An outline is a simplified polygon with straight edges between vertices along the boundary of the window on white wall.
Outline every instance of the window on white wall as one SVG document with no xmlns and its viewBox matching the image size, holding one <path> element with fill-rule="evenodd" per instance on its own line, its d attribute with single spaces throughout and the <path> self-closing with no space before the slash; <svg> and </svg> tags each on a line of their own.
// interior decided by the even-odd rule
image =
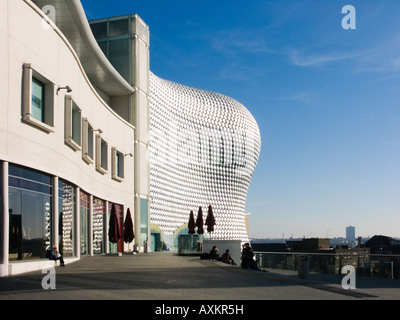
<svg viewBox="0 0 400 320">
<path fill-rule="evenodd" d="M 82 128 L 82 124 L 81 109 L 77 105 L 68 94 L 65 98 L 65 141 L 70 147 L 76 151 L 81 150 L 82 142 L 82 134 L 81 136 Z"/>
<path fill-rule="evenodd" d="M 24 64 L 23 69 L 23 106 L 22 110 L 23 114 L 22 117 L 24 121 L 41 129 L 49 133 L 54 131 L 54 99 L 55 85 L 44 76 L 32 68 L 31 64 Z"/>
<path fill-rule="evenodd" d="M 112 178 L 118 181 L 122 181 L 124 178 L 124 158 L 125 158 L 124 154 L 117 149 L 118 148 L 113 147 L 112 150 Z"/>
<path fill-rule="evenodd" d="M 83 160 L 89 164 L 95 163 L 94 162 L 94 137 L 93 128 L 85 117 L 82 120 L 82 156 Z"/>
<path fill-rule="evenodd" d="M 98 133 L 96 136 L 96 170 L 105 175 L 108 171 L 108 144 Z"/>
<path fill-rule="evenodd" d="M 39 121 L 44 122 L 45 118 L 45 113 L 44 115 L 45 107 L 44 109 L 45 99 L 45 85 L 39 80 L 33 77 L 32 80 L 32 98 L 31 113 L 32 117 Z"/>
</svg>

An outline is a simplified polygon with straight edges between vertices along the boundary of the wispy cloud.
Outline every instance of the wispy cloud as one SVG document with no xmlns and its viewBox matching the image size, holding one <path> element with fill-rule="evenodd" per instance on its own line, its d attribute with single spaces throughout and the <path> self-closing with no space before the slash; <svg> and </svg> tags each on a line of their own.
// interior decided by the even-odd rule
<svg viewBox="0 0 400 320">
<path fill-rule="evenodd" d="M 263 32 L 257 32 L 246 30 L 227 30 L 225 31 L 221 31 L 213 35 L 211 39 L 211 45 L 214 50 L 218 52 L 228 53 L 237 52 L 243 53 L 264 54 L 273 54 L 277 52 L 270 48 L 264 36 Z"/>
<path fill-rule="evenodd" d="M 299 102 L 307 104 L 310 104 L 316 101 L 315 97 L 311 94 L 307 92 L 300 92 L 302 93 L 298 93 L 291 96 L 283 97 L 278 98 L 278 100 L 283 101 L 292 101 Z"/>
<path fill-rule="evenodd" d="M 391 60 L 391 62 L 394 68 L 399 69 L 400 67 L 400 56 L 399 58 L 395 58 Z"/>
<path fill-rule="evenodd" d="M 258 59 L 263 62 L 266 56 L 277 53 L 271 48 L 264 34 L 264 30 L 260 29 L 251 30 L 239 28 L 230 30 L 220 30 L 216 32 L 211 32 L 204 38 L 204 34 L 198 35 L 191 35 L 191 37 L 197 37 L 202 40 L 206 40 L 206 49 L 210 50 L 207 54 L 219 61 L 218 68 L 214 71 L 218 79 L 227 80 L 240 80 L 245 78 L 250 74 L 254 77 L 264 74 L 265 69 L 260 70 L 260 68 L 248 63 L 249 59 Z"/>
<path fill-rule="evenodd" d="M 322 66 L 329 63 L 335 62 L 339 62 L 347 60 L 351 60 L 362 56 L 364 53 L 343 53 L 335 52 L 327 54 L 302 54 L 295 50 L 289 54 L 290 61 L 294 66 L 305 67 Z"/>
<path fill-rule="evenodd" d="M 399 41 L 400 31 L 392 33 L 394 34 L 383 41 L 367 46 L 361 46 L 353 50 L 345 48 L 334 50 L 327 52 L 326 48 L 313 49 L 295 48 L 290 49 L 283 53 L 288 57 L 289 63 L 295 66 L 307 68 L 322 67 L 336 63 L 351 63 L 352 70 L 359 73 L 368 72 L 398 72 L 400 69 L 400 39 Z"/>
</svg>

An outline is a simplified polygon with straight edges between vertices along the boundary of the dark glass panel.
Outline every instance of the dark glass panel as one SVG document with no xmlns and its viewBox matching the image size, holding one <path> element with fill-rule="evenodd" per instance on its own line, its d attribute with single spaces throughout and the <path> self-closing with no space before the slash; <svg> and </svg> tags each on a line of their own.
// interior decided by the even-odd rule
<svg viewBox="0 0 400 320">
<path fill-rule="evenodd" d="M 119 36 L 128 35 L 129 33 L 129 20 L 127 19 L 123 19 L 125 20 L 120 20 L 110 21 L 109 26 L 109 36 L 115 37 L 113 36 Z"/>
<path fill-rule="evenodd" d="M 98 23 L 94 23 L 90 24 L 93 34 L 96 39 L 99 39 L 107 37 L 107 22 L 102 22 Z"/>
</svg>

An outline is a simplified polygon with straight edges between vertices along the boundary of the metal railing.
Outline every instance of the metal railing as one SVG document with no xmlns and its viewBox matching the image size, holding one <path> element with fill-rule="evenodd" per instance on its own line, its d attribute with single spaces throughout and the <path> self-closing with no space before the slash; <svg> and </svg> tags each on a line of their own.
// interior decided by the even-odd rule
<svg viewBox="0 0 400 320">
<path fill-rule="evenodd" d="M 273 269 L 298 271 L 301 266 L 301 260 L 307 257 L 308 268 L 309 272 L 327 274 L 340 275 L 343 267 L 350 265 L 354 267 L 358 276 L 362 276 L 395 279 L 399 279 L 400 275 L 400 255 L 382 254 L 371 254 L 366 252 L 360 253 L 349 252 L 329 253 L 283 252 L 255 252 L 255 259 L 258 265 L 262 269 Z"/>
</svg>

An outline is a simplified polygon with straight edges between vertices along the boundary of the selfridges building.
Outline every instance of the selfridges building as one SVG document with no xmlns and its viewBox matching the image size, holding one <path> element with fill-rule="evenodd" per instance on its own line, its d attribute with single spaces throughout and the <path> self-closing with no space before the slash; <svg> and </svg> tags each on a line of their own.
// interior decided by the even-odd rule
<svg viewBox="0 0 400 320">
<path fill-rule="evenodd" d="M 178 236 L 187 232 L 187 227 L 190 211 L 194 210 L 195 217 L 200 206 L 206 218 L 208 205 L 212 206 L 216 221 L 215 230 L 211 235 L 203 235 L 215 239 L 248 241 L 248 237 L 245 219 L 245 205 L 248 188 L 259 157 L 261 141 L 258 125 L 248 110 L 234 99 L 212 92 L 200 90 L 161 79 L 150 71 L 150 34 L 148 26 L 137 14 L 125 16 L 108 18 L 90 21 L 93 33 L 105 55 L 118 71 L 135 88 L 133 108 L 126 116 L 136 126 L 135 173 L 135 190 L 137 201 L 135 220 L 137 233 L 141 238 L 140 242 L 151 250 L 176 249 Z"/>
<path fill-rule="evenodd" d="M 220 240 L 236 240 L 249 241 L 245 220 L 245 207 L 248 188 L 259 157 L 261 143 L 259 128 L 254 118 L 243 105 L 231 98 L 217 93 L 193 88 L 162 79 L 150 73 L 150 137 L 149 159 L 150 163 L 150 215 L 153 237 L 160 229 L 164 244 L 170 247 L 176 247 L 178 235 L 187 232 L 185 226 L 188 222 L 190 210 L 193 210 L 195 219 L 200 206 L 206 218 L 208 206 L 212 206 L 216 222 L 213 233 L 204 236 Z"/>
</svg>

